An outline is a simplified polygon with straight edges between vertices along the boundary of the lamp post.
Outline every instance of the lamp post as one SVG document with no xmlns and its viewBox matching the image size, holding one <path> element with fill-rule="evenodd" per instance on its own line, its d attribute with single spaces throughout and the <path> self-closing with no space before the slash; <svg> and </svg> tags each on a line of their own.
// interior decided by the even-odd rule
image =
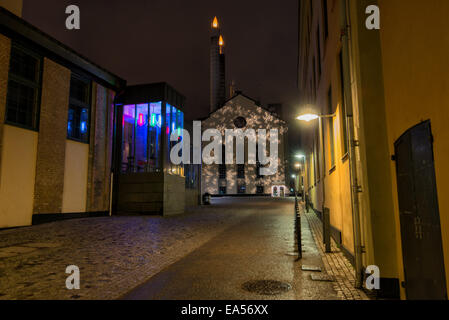
<svg viewBox="0 0 449 320">
<path fill-rule="evenodd" d="M 331 252 L 330 229 L 330 219 L 328 211 L 325 206 L 325 186 L 326 166 L 324 144 L 324 128 L 322 118 L 332 118 L 336 116 L 336 114 L 322 115 L 307 113 L 297 117 L 297 120 L 308 122 L 319 119 L 319 128 L 321 144 L 321 152 L 323 173 L 322 178 L 322 209 L 323 231 L 323 236 L 327 253 Z"/>
<path fill-rule="evenodd" d="M 303 165 L 302 163 L 302 168 L 300 165 L 300 171 L 301 171 L 299 184 L 301 185 L 302 197 L 303 202 L 305 202 L 305 196 L 304 179 L 303 177 L 305 173 L 305 166 L 306 156 L 302 154 L 298 154 L 294 156 L 298 159 L 302 159 Z"/>
</svg>

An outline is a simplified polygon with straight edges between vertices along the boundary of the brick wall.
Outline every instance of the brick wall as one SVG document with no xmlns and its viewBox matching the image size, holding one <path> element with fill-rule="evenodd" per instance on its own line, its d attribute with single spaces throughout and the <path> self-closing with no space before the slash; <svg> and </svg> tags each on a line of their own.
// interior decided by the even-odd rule
<svg viewBox="0 0 449 320">
<path fill-rule="evenodd" d="M 1 173 L 2 154 L 3 134 L 3 130 L 5 118 L 6 110 L 6 91 L 8 79 L 9 65 L 11 45 L 10 39 L 0 35 L 0 88 L 2 88 L 0 91 L 0 171 Z M 1 186 L 1 179 L 0 184 Z"/>
<path fill-rule="evenodd" d="M 40 112 L 39 134 L 37 155 L 34 209 L 34 214 L 45 213 L 60 213 L 62 208 L 62 201 L 64 181 L 65 155 L 66 140 L 70 82 L 70 70 L 46 58 L 44 58 L 44 64 L 42 86 L 42 94 Z"/>
</svg>

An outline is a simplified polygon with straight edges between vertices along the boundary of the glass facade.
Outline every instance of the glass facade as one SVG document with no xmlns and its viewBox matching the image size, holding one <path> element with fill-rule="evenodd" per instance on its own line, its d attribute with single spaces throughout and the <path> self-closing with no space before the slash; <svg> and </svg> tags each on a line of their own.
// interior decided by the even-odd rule
<svg viewBox="0 0 449 320">
<path fill-rule="evenodd" d="M 167 172 L 170 173 L 180 175 L 184 175 L 184 169 L 182 165 L 175 165 L 171 163 L 170 158 L 170 154 L 171 148 L 177 144 L 178 142 L 182 141 L 183 136 L 184 114 L 179 110 L 175 107 L 167 103 L 166 106 L 166 140 L 168 148 L 167 149 L 167 155 L 168 163 L 166 164 Z M 170 141 L 171 134 L 176 131 L 179 137 L 177 141 Z"/>
<path fill-rule="evenodd" d="M 123 106 L 122 131 L 122 146 L 121 169 L 122 173 L 159 172 L 165 171 L 174 174 L 183 175 L 184 171 L 182 166 L 176 166 L 171 164 L 170 160 L 170 149 L 178 142 L 170 142 L 170 134 L 177 129 L 181 137 L 178 139 L 182 140 L 182 132 L 184 121 L 184 116 L 182 112 L 169 104 L 166 104 L 165 117 L 165 124 L 163 127 L 163 102 L 145 103 L 144 104 L 128 105 Z M 162 132 L 165 132 L 165 142 L 168 147 L 166 156 L 167 163 L 162 164 Z"/>
</svg>

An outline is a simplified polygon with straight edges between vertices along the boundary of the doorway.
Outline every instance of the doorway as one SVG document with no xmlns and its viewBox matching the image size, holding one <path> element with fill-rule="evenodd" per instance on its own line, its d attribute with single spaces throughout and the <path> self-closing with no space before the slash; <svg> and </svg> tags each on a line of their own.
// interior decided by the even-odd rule
<svg viewBox="0 0 449 320">
<path fill-rule="evenodd" d="M 436 183 L 433 148 L 433 140 L 430 121 L 425 121 L 406 131 L 395 143 L 396 166 L 401 235 L 405 280 L 406 298 L 411 300 L 434 299 L 442 300 L 447 298 L 445 271 Z"/>
</svg>

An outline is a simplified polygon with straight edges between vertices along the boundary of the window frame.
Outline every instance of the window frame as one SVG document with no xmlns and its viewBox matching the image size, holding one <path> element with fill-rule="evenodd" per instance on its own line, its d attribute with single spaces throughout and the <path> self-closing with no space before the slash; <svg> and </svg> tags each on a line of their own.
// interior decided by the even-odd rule
<svg viewBox="0 0 449 320">
<path fill-rule="evenodd" d="M 40 118 L 43 74 L 43 56 L 35 52 L 30 49 L 15 42 L 12 42 L 10 52 L 10 56 L 8 70 L 8 76 L 6 92 L 5 113 L 4 123 L 8 125 L 15 126 L 20 128 L 39 132 Z M 33 124 L 30 126 L 12 121 L 8 120 L 8 116 L 10 87 L 10 81 L 13 81 L 21 85 L 32 87 L 35 92 L 33 111 Z M 14 74 L 11 72 L 13 51 L 17 50 L 36 59 L 37 61 L 37 68 L 36 83 Z"/>
<path fill-rule="evenodd" d="M 81 110 L 85 108 L 88 110 L 87 130 L 86 139 L 76 138 L 78 137 L 69 136 L 68 130 L 65 137 L 69 140 L 87 144 L 90 144 L 90 140 L 92 112 L 92 83 L 91 79 L 81 75 L 72 71 L 70 80 L 69 99 L 69 103 L 67 111 L 67 127 L 68 125 L 69 113 L 71 108 Z M 71 92 L 72 78 L 75 78 L 85 83 L 87 88 L 86 99 L 87 103 L 79 100 L 71 96 Z"/>
<path fill-rule="evenodd" d="M 243 164 L 237 164 L 237 179 L 245 179 L 246 177 L 245 169 L 245 165 Z M 241 176 L 240 173 L 243 172 L 243 173 Z"/>
</svg>

